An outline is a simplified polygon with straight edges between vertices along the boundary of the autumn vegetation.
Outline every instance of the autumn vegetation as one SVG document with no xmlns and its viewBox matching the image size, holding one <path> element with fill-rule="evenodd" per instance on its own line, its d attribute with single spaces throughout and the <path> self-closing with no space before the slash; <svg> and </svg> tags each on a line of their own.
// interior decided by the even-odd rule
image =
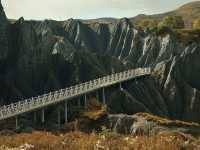
<svg viewBox="0 0 200 150">
<path fill-rule="evenodd" d="M 161 20 L 159 21 L 155 19 L 150 18 L 148 19 L 144 19 L 140 21 L 137 24 L 136 22 L 136 26 L 140 28 L 145 29 L 147 28 L 151 30 L 155 30 L 156 28 L 158 29 L 168 27 L 166 28 L 175 29 L 183 29 L 185 27 L 183 18 L 180 16 L 167 16 L 165 17 Z"/>
<path fill-rule="evenodd" d="M 161 132 L 149 135 L 139 134 L 127 135 L 119 134 L 106 128 L 103 125 L 101 131 L 84 132 L 76 128 L 75 130 L 67 131 L 56 131 L 52 132 L 42 131 L 32 131 L 31 133 L 5 134 L 0 135 L 0 150 L 56 150 L 192 150 L 196 150 L 200 149 L 200 137 L 193 137 L 192 135 L 186 134 L 177 131 L 161 131 Z M 196 123 L 192 123 L 175 120 L 171 120 L 148 114 L 149 113 L 139 113 L 136 115 L 143 117 L 147 120 L 159 123 L 160 125 L 175 126 L 199 127 L 200 125 Z M 93 106 L 91 109 L 83 113 L 82 116 L 94 120 L 105 114 L 105 108 L 100 106 L 95 100 L 89 105 Z"/>
<path fill-rule="evenodd" d="M 194 19 L 193 25 L 193 29 L 198 30 L 200 30 L 200 18 L 199 18 L 195 20 Z"/>
<path fill-rule="evenodd" d="M 200 140 L 185 136 L 181 134 L 177 133 L 172 133 L 168 132 L 155 135 L 149 137 L 140 135 L 119 135 L 114 133 L 110 133 L 106 131 L 99 133 L 94 132 L 89 134 L 78 131 L 71 132 L 63 134 L 55 134 L 47 132 L 39 132 L 35 131 L 31 134 L 24 133 L 18 134 L 11 136 L 0 136 L 0 147 L 14 148 L 20 147 L 22 145 L 27 144 L 31 145 L 31 150 L 89 150 L 142 150 L 140 149 L 147 150 L 185 150 L 189 150 L 200 149 Z"/>
<path fill-rule="evenodd" d="M 192 28 L 185 28 L 185 24 L 183 18 L 180 16 L 167 16 L 160 20 L 151 18 L 143 19 L 136 23 L 136 27 L 143 30 L 149 30 L 149 31 L 154 33 L 159 36 L 162 36 L 168 34 L 168 33 L 173 34 L 174 38 L 175 36 L 177 40 L 185 45 L 187 45 L 194 42 L 198 42 L 200 37 L 200 18 L 195 18 L 192 24 Z"/>
</svg>

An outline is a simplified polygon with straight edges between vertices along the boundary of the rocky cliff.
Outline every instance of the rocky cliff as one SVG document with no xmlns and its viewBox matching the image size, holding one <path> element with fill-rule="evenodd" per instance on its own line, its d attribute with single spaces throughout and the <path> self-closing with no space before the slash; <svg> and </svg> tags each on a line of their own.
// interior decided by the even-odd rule
<svg viewBox="0 0 200 150">
<path fill-rule="evenodd" d="M 0 90 L 1 104 L 7 104 L 14 101 L 64 87 L 99 77 L 114 72 L 118 72 L 128 68 L 133 68 L 150 66 L 153 70 L 152 76 L 138 79 L 123 84 L 124 90 L 120 91 L 118 87 L 114 87 L 107 89 L 106 95 L 108 102 L 108 106 L 111 113 L 122 113 L 131 114 L 139 112 L 148 112 L 156 115 L 185 120 L 200 122 L 199 112 L 200 98 L 200 82 L 199 80 L 200 70 L 199 60 L 200 54 L 199 42 L 193 42 L 186 45 L 182 43 L 171 33 L 160 35 L 147 31 L 137 30 L 129 19 L 124 18 L 119 20 L 115 23 L 107 23 L 83 22 L 79 20 L 70 19 L 66 21 L 59 22 L 51 20 L 39 21 L 27 21 L 22 18 L 13 23 L 8 23 L 1 6 L 0 21 L 0 50 L 1 70 L 0 75 L 1 81 Z"/>
<path fill-rule="evenodd" d="M 1 52 L 0 57 L 0 63 L 2 66 L 2 60 L 5 60 L 7 55 L 8 49 L 8 22 L 4 12 L 3 8 L 1 4 L 1 0 L 0 3 L 0 54 Z"/>
</svg>

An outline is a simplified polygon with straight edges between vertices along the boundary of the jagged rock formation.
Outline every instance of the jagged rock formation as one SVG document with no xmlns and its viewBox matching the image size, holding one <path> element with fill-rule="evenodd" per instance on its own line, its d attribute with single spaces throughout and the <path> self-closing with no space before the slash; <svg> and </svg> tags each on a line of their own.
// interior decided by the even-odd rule
<svg viewBox="0 0 200 150">
<path fill-rule="evenodd" d="M 0 61 L 2 61 L 4 59 L 6 59 L 8 50 L 8 22 L 4 12 L 3 8 L 1 4 L 1 0 L 0 3 L 0 23 L 1 21 L 0 28 L 0 53 L 1 51 L 0 57 Z M 3 62 L 0 62 L 1 63 Z"/>
<path fill-rule="evenodd" d="M 9 24 L 5 14 L 3 8 L 1 4 L 1 0 L 0 1 L 0 81 L 2 84 L 3 85 L 4 78 L 3 75 L 5 72 L 5 67 L 7 59 L 8 53 L 8 51 L 9 47 L 8 49 L 9 43 L 8 45 L 9 39 L 8 41 L 9 31 Z M 3 99 L 2 100 L 2 96 L 0 99 L 0 103 L 1 103 Z M 3 87 L 0 87 L 0 91 L 1 89 Z"/>
<path fill-rule="evenodd" d="M 154 70 L 155 71 L 155 75 L 159 82 L 159 85 L 161 85 L 162 92 L 164 97 L 165 97 L 170 114 L 175 118 L 178 116 L 188 120 L 199 121 L 199 117 L 197 115 L 199 112 L 198 105 L 199 107 L 199 80 L 198 82 L 199 70 L 198 59 L 200 50 L 198 45 L 196 44 L 191 44 L 183 50 L 181 54 L 177 56 L 173 57 L 173 59 L 166 61 L 168 62 L 163 62 L 157 65 Z"/>
<path fill-rule="evenodd" d="M 120 92 L 118 87 L 113 87 L 107 90 L 107 101 L 110 112 L 115 113 L 124 113 L 131 114 L 139 112 L 148 112 L 154 114 L 183 120 L 196 121 L 200 122 L 199 112 L 200 82 L 198 79 L 200 74 L 199 57 L 200 54 L 199 43 L 194 43 L 185 46 L 176 39 L 171 33 L 160 36 L 148 31 L 141 31 L 136 29 L 129 19 L 124 18 L 114 23 L 85 23 L 79 20 L 70 20 L 59 22 L 50 20 L 40 21 L 27 21 L 22 18 L 9 25 L 1 6 L 0 20 L 0 44 L 1 76 L 0 94 L 1 102 L 5 104 L 27 97 L 33 96 L 81 82 L 114 72 L 118 72 L 127 68 L 134 68 L 138 67 L 151 66 L 153 69 L 152 77 L 147 77 L 128 82 L 123 85 L 124 90 Z"/>
<path fill-rule="evenodd" d="M 121 114 L 115 115 L 108 115 L 106 119 L 105 120 L 108 129 L 110 129 L 115 132 L 125 134 L 135 134 L 135 135 L 139 134 L 148 136 L 153 135 L 160 133 L 169 131 L 173 132 L 190 134 L 195 135 L 199 135 L 200 131 L 199 124 L 183 122 L 182 121 L 178 121 L 166 120 L 168 119 L 158 117 L 143 113 L 137 113 L 139 114 L 131 115 L 132 116 L 128 115 Z"/>
</svg>

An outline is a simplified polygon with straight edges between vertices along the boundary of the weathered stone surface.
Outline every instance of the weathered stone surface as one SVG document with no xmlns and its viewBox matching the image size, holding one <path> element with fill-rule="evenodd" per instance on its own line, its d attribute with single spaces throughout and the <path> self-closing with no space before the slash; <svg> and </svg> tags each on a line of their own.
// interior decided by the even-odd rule
<svg viewBox="0 0 200 150">
<path fill-rule="evenodd" d="M 3 62 L 1 61 L 4 59 L 6 59 L 8 52 L 8 28 L 9 28 L 7 19 L 0 1 L 0 64 L 2 65 Z"/>
<path fill-rule="evenodd" d="M 142 114 L 128 115 L 121 114 L 117 115 L 108 115 L 107 120 L 106 118 L 107 124 L 107 128 L 114 132 L 118 133 L 127 134 L 137 134 L 149 136 L 155 134 L 165 132 L 163 131 L 177 132 L 189 134 L 198 135 L 200 134 L 200 129 L 198 124 L 187 123 L 187 122 L 174 121 L 163 118 L 161 118 L 147 114 Z"/>
</svg>

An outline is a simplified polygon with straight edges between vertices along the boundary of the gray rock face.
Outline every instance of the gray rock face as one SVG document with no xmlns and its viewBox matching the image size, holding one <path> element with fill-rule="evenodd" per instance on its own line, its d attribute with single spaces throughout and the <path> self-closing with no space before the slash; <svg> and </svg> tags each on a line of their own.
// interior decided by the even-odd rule
<svg viewBox="0 0 200 150">
<path fill-rule="evenodd" d="M 154 70 L 154 73 L 160 84 L 162 89 L 163 96 L 166 101 L 167 106 L 171 117 L 176 118 L 190 120 L 195 121 L 199 120 L 197 116 L 198 112 L 199 114 L 199 109 L 197 108 L 199 104 L 199 97 L 198 99 L 199 91 L 199 83 L 197 75 L 199 74 L 199 67 L 197 58 L 199 55 L 199 48 L 196 44 L 196 46 L 193 44 L 185 48 L 185 50 L 180 54 L 182 55 L 177 56 L 165 63 L 161 63 L 156 66 Z"/>
<path fill-rule="evenodd" d="M 166 34 L 163 36 L 159 36 L 147 31 L 143 31 L 137 30 L 131 22 L 126 18 L 118 20 L 116 23 L 85 23 L 79 20 L 70 20 L 59 22 L 51 20 L 39 21 L 27 21 L 21 18 L 11 25 L 7 20 L 1 5 L 0 10 L 0 58 L 1 66 L 0 78 L 1 82 L 0 89 L 1 104 L 6 104 L 21 99 L 37 95 L 54 90 L 66 87 L 70 85 L 82 82 L 115 72 L 118 72 L 130 68 L 150 66 L 154 69 L 151 77 L 144 77 L 123 84 L 124 91 L 119 91 L 119 87 L 111 87 L 106 91 L 107 101 L 110 112 L 131 114 L 139 112 L 147 112 L 158 115 L 179 119 L 200 122 L 199 109 L 200 69 L 199 60 L 200 50 L 197 42 L 184 47 L 172 34 Z"/>
<path fill-rule="evenodd" d="M 8 51 L 8 22 L 4 12 L 3 8 L 1 4 L 1 0 L 0 3 L 0 54 L 1 52 L 0 57 L 0 62 L 2 59 L 6 59 Z"/>
<path fill-rule="evenodd" d="M 132 116 L 121 114 L 117 115 L 108 115 L 107 122 L 107 128 L 114 132 L 124 134 L 134 134 L 149 135 L 153 132 L 155 133 L 159 131 L 159 125 L 154 122 L 148 121 L 145 118 L 135 115 Z M 157 130 L 157 131 L 154 130 L 158 129 Z"/>
<path fill-rule="evenodd" d="M 5 70 L 6 66 L 6 62 L 8 58 L 9 44 L 9 38 L 8 40 L 9 34 L 9 24 L 8 22 L 2 6 L 1 1 L 0 2 L 0 82 L 2 83 L 2 87 L 0 87 L 0 89 L 1 91 L 4 85 L 4 78 L 2 74 L 4 74 L 6 69 Z M 1 95 L 0 102 L 1 103 L 3 103 L 3 98 Z"/>
<path fill-rule="evenodd" d="M 189 134 L 193 134 L 198 135 L 200 132 L 200 130 L 199 125 L 191 124 L 190 125 L 188 124 L 177 122 L 169 120 L 164 120 L 168 123 L 165 124 L 163 120 L 163 123 L 158 122 L 161 121 L 158 119 L 156 120 L 152 118 L 156 116 L 148 116 L 137 114 L 133 115 L 129 115 L 119 114 L 117 115 L 108 115 L 108 117 L 106 119 L 106 127 L 112 131 L 116 133 L 127 134 L 136 134 L 149 136 L 167 131 L 173 132 L 177 132 Z M 162 119 L 164 118 L 159 118 Z"/>
</svg>

